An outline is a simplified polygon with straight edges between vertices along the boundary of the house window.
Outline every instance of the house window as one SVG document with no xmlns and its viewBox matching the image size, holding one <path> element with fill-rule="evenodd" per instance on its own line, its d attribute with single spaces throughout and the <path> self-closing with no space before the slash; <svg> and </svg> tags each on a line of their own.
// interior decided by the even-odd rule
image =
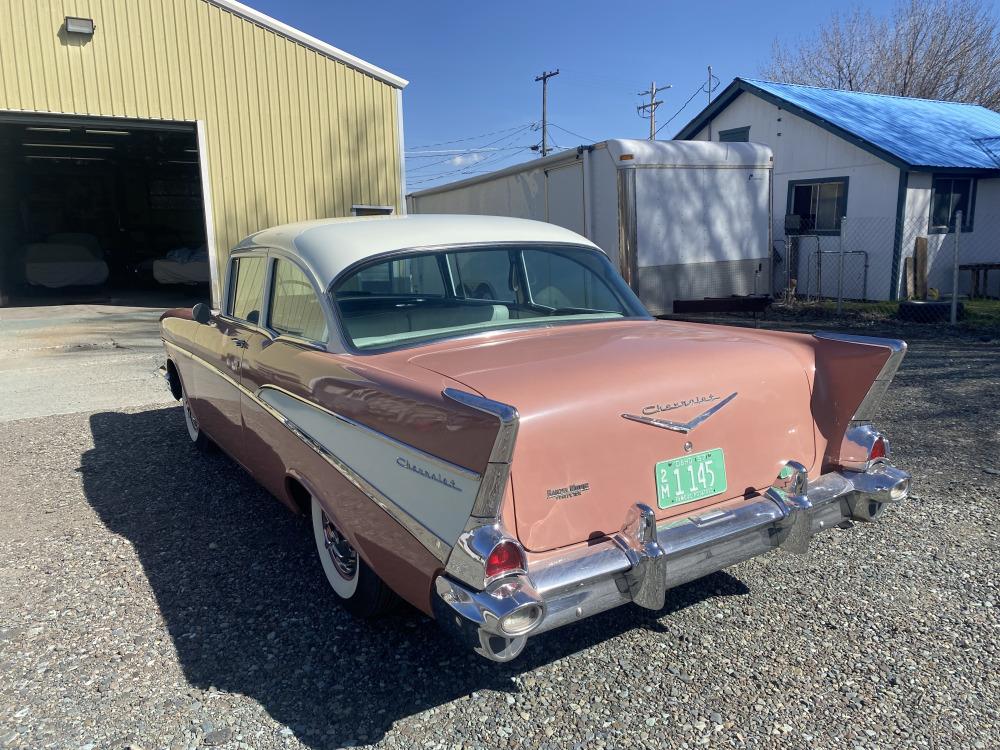
<svg viewBox="0 0 1000 750">
<path fill-rule="evenodd" d="M 788 206 L 788 214 L 797 219 L 786 223 L 795 234 L 836 234 L 840 233 L 841 219 L 846 214 L 847 200 L 848 177 L 816 180 L 793 181 L 789 183 Z"/>
<path fill-rule="evenodd" d="M 749 142 L 750 126 L 741 127 L 719 131 L 718 138 L 720 142 Z"/>
<path fill-rule="evenodd" d="M 957 212 L 962 211 L 962 231 L 967 232 L 972 230 L 976 181 L 971 177 L 934 176 L 932 184 L 930 230 L 940 232 L 944 226 L 950 232 L 954 231 Z"/>
</svg>

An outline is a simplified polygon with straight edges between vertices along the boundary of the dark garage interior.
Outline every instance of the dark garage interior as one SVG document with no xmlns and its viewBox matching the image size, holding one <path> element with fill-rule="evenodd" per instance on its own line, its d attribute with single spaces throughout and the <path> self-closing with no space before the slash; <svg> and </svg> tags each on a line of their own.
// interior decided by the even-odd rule
<svg viewBox="0 0 1000 750">
<path fill-rule="evenodd" d="M 196 130 L 193 125 L 35 116 L 18 121 L 8 116 L 0 121 L 0 305 L 36 305 L 62 303 L 101 303 L 162 306 L 209 295 L 209 268 Z"/>
</svg>

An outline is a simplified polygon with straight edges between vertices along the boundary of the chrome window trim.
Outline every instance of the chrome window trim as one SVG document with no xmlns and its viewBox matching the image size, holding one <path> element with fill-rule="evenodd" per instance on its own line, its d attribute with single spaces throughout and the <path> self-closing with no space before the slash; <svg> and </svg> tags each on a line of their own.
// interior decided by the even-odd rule
<svg viewBox="0 0 1000 750">
<path fill-rule="evenodd" d="M 266 277 L 265 297 L 266 311 L 263 328 L 274 341 L 285 340 L 329 352 L 329 342 L 335 330 L 333 323 L 333 312 L 329 297 L 323 290 L 315 273 L 303 263 L 299 257 L 280 248 L 267 248 L 268 270 Z M 327 339 L 323 341 L 315 340 L 284 332 L 272 327 L 270 323 L 271 301 L 276 263 L 280 260 L 286 261 L 298 268 L 309 282 L 322 311 L 327 330 Z"/>
<path fill-rule="evenodd" d="M 174 343 L 165 341 L 164 345 L 208 368 L 237 389 L 281 423 L 328 463 L 373 502 L 389 514 L 442 563 L 446 562 L 452 550 L 451 544 L 437 536 L 390 498 L 386 496 L 290 420 L 259 397 L 261 390 L 270 389 L 283 393 L 386 442 L 393 447 L 401 447 L 423 456 L 430 463 L 435 463 L 453 472 L 461 474 L 474 481 L 483 481 L 481 475 L 465 467 L 459 466 L 416 447 L 398 440 L 277 386 L 266 385 L 253 392 L 211 363 Z"/>
<path fill-rule="evenodd" d="M 232 301 L 232 287 L 234 280 L 233 268 L 238 259 L 246 257 L 263 257 L 266 264 L 268 257 L 267 248 L 257 247 L 251 247 L 231 251 L 227 264 L 224 295 L 219 307 L 219 316 L 228 320 L 249 325 L 259 329 L 260 326 L 235 316 L 231 313 L 230 308 Z M 263 282 L 262 294 L 266 296 L 270 270 L 268 266 L 265 266 L 265 274 Z M 265 315 L 267 302 L 266 298 L 262 298 L 261 307 L 261 315 Z"/>
<path fill-rule="evenodd" d="M 365 267 L 389 260 L 398 255 L 420 255 L 464 251 L 474 251 L 488 249 L 537 248 L 574 249 L 603 256 L 614 273 L 619 273 L 604 251 L 596 246 L 566 242 L 538 241 L 501 241 L 497 242 L 462 243 L 401 248 L 371 255 L 342 269 L 327 286 L 327 295 L 330 301 L 338 334 L 345 352 L 360 356 L 371 356 L 403 350 L 440 342 L 515 330 L 532 330 L 536 327 L 551 327 L 560 325 L 654 319 L 628 284 L 624 284 L 624 290 L 633 296 L 629 303 L 645 315 L 624 315 L 619 318 L 581 321 L 540 319 L 537 325 L 490 329 L 486 331 L 462 332 L 426 341 L 405 342 L 401 344 L 373 349 L 360 349 L 355 346 L 344 325 L 338 310 L 334 288 L 341 280 Z"/>
<path fill-rule="evenodd" d="M 907 351 L 907 345 L 903 340 L 828 332 L 817 332 L 812 335 L 820 339 L 888 348 L 891 353 L 873 382 L 871 387 L 852 417 L 851 422 L 864 422 L 872 419 L 877 408 L 889 387 Z"/>
</svg>

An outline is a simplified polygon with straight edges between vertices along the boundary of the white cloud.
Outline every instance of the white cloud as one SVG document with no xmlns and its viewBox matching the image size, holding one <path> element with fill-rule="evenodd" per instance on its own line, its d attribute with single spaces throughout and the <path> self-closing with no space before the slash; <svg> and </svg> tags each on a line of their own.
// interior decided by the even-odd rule
<svg viewBox="0 0 1000 750">
<path fill-rule="evenodd" d="M 470 153 L 468 154 L 461 154 L 454 157 L 449 161 L 449 164 L 455 167 L 465 167 L 476 163 L 482 160 L 483 156 L 478 153 Z"/>
</svg>

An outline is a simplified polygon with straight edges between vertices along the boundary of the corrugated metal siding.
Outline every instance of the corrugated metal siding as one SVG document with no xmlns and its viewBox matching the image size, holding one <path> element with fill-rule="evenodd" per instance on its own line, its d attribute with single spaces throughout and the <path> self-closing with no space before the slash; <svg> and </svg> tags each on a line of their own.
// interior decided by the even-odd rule
<svg viewBox="0 0 1000 750">
<path fill-rule="evenodd" d="M 268 226 L 298 220 L 350 214 L 351 204 L 400 206 L 399 139 L 395 87 L 204 0 L 0 0 L 0 14 L 9 35 L 0 48 L 0 109 L 178 121 L 204 121 L 216 247 L 223 263 L 226 251 L 246 235 Z M 97 33 L 85 43 L 61 32 L 65 15 L 94 18 Z"/>
</svg>

